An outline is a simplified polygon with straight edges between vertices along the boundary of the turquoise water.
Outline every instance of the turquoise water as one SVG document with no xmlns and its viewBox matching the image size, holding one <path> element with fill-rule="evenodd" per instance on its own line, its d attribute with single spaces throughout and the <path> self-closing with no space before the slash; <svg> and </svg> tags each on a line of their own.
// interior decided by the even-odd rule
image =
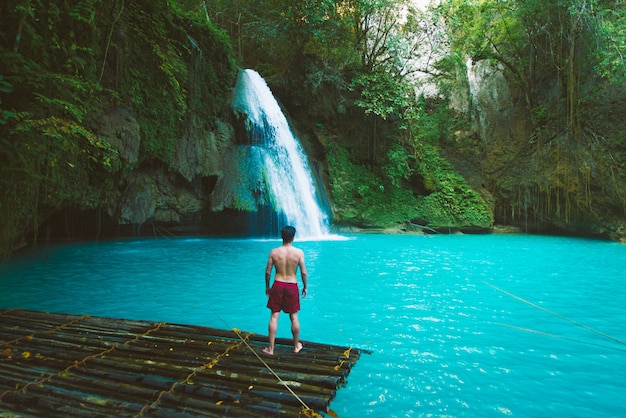
<svg viewBox="0 0 626 418">
<path fill-rule="evenodd" d="M 363 348 L 372 352 L 361 357 L 330 407 L 341 417 L 417 417 L 424 416 L 507 417 L 559 416 L 568 417 L 626 417 L 626 327 L 626 245 L 593 240 L 519 235 L 455 235 L 425 236 L 361 235 L 326 241 L 296 242 L 305 252 L 309 275 L 309 296 L 301 302 L 302 339 Z M 268 252 L 278 241 L 209 238 L 120 241 L 58 246 L 29 257 L 19 257 L 0 265 L 0 308 L 15 308 L 173 322 L 266 333 L 269 313 L 265 307 L 264 269 Z M 289 319 L 283 314 L 279 324 L 279 337 L 289 337 Z"/>
</svg>

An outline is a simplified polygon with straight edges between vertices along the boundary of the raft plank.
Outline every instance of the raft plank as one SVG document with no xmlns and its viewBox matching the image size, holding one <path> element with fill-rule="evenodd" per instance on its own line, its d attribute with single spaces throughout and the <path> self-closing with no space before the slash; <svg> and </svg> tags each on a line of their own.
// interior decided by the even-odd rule
<svg viewBox="0 0 626 418">
<path fill-rule="evenodd" d="M 344 385 L 349 372 L 364 351 L 314 342 L 304 342 L 304 352 L 293 354 L 291 339 L 277 339 L 274 357 L 265 355 L 261 351 L 267 344 L 267 336 L 198 326 L 13 309 L 0 311 L 0 412 L 33 416 L 172 417 L 247 417 L 296 416 L 305 409 L 326 412 L 339 387 Z"/>
</svg>

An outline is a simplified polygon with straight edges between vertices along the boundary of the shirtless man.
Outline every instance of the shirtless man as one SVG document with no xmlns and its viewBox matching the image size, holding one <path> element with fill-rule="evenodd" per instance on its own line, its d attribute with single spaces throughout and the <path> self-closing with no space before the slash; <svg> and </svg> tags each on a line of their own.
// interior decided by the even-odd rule
<svg viewBox="0 0 626 418">
<path fill-rule="evenodd" d="M 274 249 L 270 252 L 265 272 L 266 292 L 268 299 L 267 307 L 272 311 L 268 327 L 269 333 L 269 347 L 264 348 L 263 352 L 269 355 L 273 355 L 280 311 L 289 312 L 291 323 L 291 331 L 293 336 L 294 352 L 299 353 L 304 346 L 299 340 L 300 326 L 298 318 L 298 312 L 300 308 L 299 294 L 296 273 L 299 267 L 303 284 L 302 297 L 307 297 L 307 271 L 305 265 L 303 251 L 292 246 L 296 230 L 293 226 L 285 226 L 281 232 L 283 245 Z M 273 284 L 270 288 L 270 280 L 273 267 L 276 271 Z"/>
</svg>

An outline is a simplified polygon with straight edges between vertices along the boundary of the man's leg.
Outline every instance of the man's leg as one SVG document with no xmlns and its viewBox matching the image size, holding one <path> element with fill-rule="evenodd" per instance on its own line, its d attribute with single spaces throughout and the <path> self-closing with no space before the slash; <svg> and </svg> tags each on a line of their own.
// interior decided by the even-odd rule
<svg viewBox="0 0 626 418">
<path fill-rule="evenodd" d="M 293 336 L 294 348 L 294 352 L 297 353 L 302 350 L 303 346 L 301 342 L 299 341 L 300 327 L 298 316 L 298 312 L 294 313 L 290 313 L 291 327 L 291 331 Z"/>
<path fill-rule="evenodd" d="M 274 348 L 278 325 L 278 320 L 280 313 L 280 311 L 276 312 L 272 312 L 270 318 L 268 327 L 269 341 L 269 347 L 264 348 L 263 350 L 266 354 L 273 355 Z"/>
</svg>

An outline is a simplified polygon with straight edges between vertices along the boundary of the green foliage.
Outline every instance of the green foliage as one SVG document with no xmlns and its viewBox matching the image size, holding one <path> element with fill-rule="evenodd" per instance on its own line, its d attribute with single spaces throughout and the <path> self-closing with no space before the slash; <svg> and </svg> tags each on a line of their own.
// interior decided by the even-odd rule
<svg viewBox="0 0 626 418">
<path fill-rule="evenodd" d="M 490 227 L 492 223 L 491 209 L 485 202 L 450 165 L 440 154 L 436 146 L 425 144 L 419 144 L 414 158 L 406 154 L 402 149 L 395 147 L 390 153 L 396 164 L 396 172 L 388 175 L 387 181 L 361 165 L 353 164 L 347 150 L 333 143 L 328 150 L 328 163 L 331 180 L 331 191 L 335 205 L 334 216 L 336 222 L 352 224 L 365 227 L 390 227 L 418 218 L 427 220 L 431 227 L 450 227 L 473 226 Z M 425 196 L 417 195 L 401 182 L 414 175 L 422 176 L 429 191 Z"/>
<path fill-rule="evenodd" d="M 15 113 L 0 107 L 0 126 L 6 124 L 10 119 L 16 117 Z M 13 85 L 10 83 L 4 80 L 2 75 L 0 75 L 0 93 L 9 93 L 13 91 Z M 2 97 L 0 94 L 0 106 L 2 105 Z"/>
<path fill-rule="evenodd" d="M 41 221 L 61 207 L 94 208 L 104 205 L 120 178 L 121 161 L 118 154 L 97 132 L 97 117 L 109 109 L 119 107 L 130 108 L 141 125 L 142 145 L 141 162 L 166 166 L 171 161 L 177 139 L 184 133 L 210 128 L 212 117 L 220 112 L 236 71 L 230 56 L 230 45 L 227 36 L 208 21 L 200 3 L 194 1 L 195 8 L 181 2 L 123 1 L 81 0 L 76 2 L 32 0 L 9 0 L 0 4 L 0 34 L 0 219 L 0 253 L 6 252 L 13 242 L 29 231 L 36 232 Z M 196 119 L 207 122 L 192 124 Z"/>
<path fill-rule="evenodd" d="M 496 61 L 507 69 L 507 77 L 524 91 L 529 109 L 540 106 L 542 93 L 540 84 L 543 80 L 551 79 L 564 84 L 563 95 L 574 99 L 573 90 L 578 90 L 577 80 L 588 75 L 594 65 L 598 74 L 615 82 L 625 82 L 626 64 L 624 57 L 624 49 L 626 45 L 626 32 L 624 28 L 626 13 L 623 7 L 611 2 L 600 0 L 577 0 L 569 2 L 554 0 L 521 0 L 510 2 L 495 0 L 470 1 L 466 0 L 445 0 L 436 7 L 436 16 L 444 20 L 453 54 L 468 56 L 474 61 L 487 59 Z"/>
<path fill-rule="evenodd" d="M 145 160 L 168 164 L 172 161 L 177 139 L 192 128 L 188 124 L 190 112 L 205 116 L 205 127 L 212 125 L 209 116 L 218 113 L 223 106 L 223 100 L 234 79 L 236 70 L 230 57 L 230 44 L 226 35 L 206 20 L 206 14 L 199 4 L 193 7 L 172 1 L 170 9 L 163 3 L 154 4 L 148 9 L 144 3 L 134 2 L 128 5 L 131 12 L 119 22 L 125 33 L 123 41 L 113 46 L 126 56 L 121 74 L 110 74 L 121 79 L 119 83 L 120 95 L 126 99 L 124 105 L 132 108 L 139 118 L 142 134 L 142 156 Z"/>
<path fill-rule="evenodd" d="M 470 57 L 473 61 L 486 60 L 492 60 L 498 62 L 507 68 L 510 80 L 529 94 L 531 88 L 529 83 L 532 76 L 531 71 L 536 68 L 533 61 L 529 60 L 533 53 L 527 49 L 533 49 L 538 41 L 533 38 L 543 36 L 542 32 L 534 33 L 535 27 L 542 23 L 533 24 L 531 20 L 526 21 L 523 10 L 534 13 L 533 20 L 539 22 L 547 15 L 545 3 L 533 0 L 516 2 L 503 2 L 495 0 L 474 1 L 460 0 L 447 0 L 440 3 L 436 8 L 436 16 L 442 19 L 445 23 L 445 29 L 448 33 L 452 54 L 461 57 Z"/>
<path fill-rule="evenodd" d="M 366 115 L 373 114 L 385 120 L 391 116 L 402 116 L 406 110 L 411 108 L 411 100 L 410 91 L 404 83 L 400 80 L 394 79 L 389 73 L 383 72 L 378 73 L 361 74 L 354 78 L 352 82 L 351 89 L 360 91 L 360 98 L 355 101 L 358 106 L 364 109 Z"/>
<path fill-rule="evenodd" d="M 626 84 L 626 9 L 623 7 L 609 7 L 601 8 L 597 14 L 598 36 L 598 43 L 600 47 L 596 49 L 597 69 L 599 74 L 618 86 Z"/>
<path fill-rule="evenodd" d="M 331 192 L 335 206 L 333 216 L 336 223 L 353 224 L 363 227 L 391 227 L 418 216 L 418 202 L 410 191 L 392 185 L 363 166 L 352 162 L 346 149 L 336 144 L 331 144 L 328 150 L 328 163 L 331 181 Z"/>
<path fill-rule="evenodd" d="M 0 93 L 11 93 L 9 92 L 13 91 L 13 86 L 9 83 L 5 81 L 4 80 L 2 75 L 0 75 Z M 0 99 L 0 104 L 2 103 Z"/>
<path fill-rule="evenodd" d="M 424 218 L 429 220 L 435 226 L 473 226 L 490 227 L 493 221 L 490 208 L 477 192 L 470 188 L 465 179 L 456 172 L 447 160 L 440 156 L 438 149 L 430 143 L 417 143 L 416 148 L 417 172 L 423 177 L 425 186 L 432 192 L 421 200 L 421 208 Z"/>
<path fill-rule="evenodd" d="M 413 15 L 414 8 L 403 8 L 407 2 L 403 0 L 326 0 L 322 1 L 300 0 L 266 0 L 251 2 L 239 0 L 223 0 L 207 2 L 209 17 L 221 27 L 226 29 L 234 43 L 241 66 L 254 68 L 267 76 L 278 74 L 289 74 L 288 82 L 293 82 L 293 88 L 300 88 L 298 77 L 309 82 L 317 90 L 323 82 L 342 89 L 349 83 L 351 76 L 341 73 L 347 70 L 367 73 L 394 69 L 393 74 L 397 76 L 408 59 L 415 58 L 415 48 L 406 48 L 407 31 L 402 33 L 405 27 L 401 25 L 400 15 Z"/>
<path fill-rule="evenodd" d="M 412 164 L 413 157 L 406 152 L 405 148 L 397 144 L 392 145 L 387 153 L 387 161 L 383 168 L 383 173 L 385 173 L 391 184 L 396 187 L 402 187 L 402 181 L 408 180 L 413 174 L 413 162 Z"/>
<path fill-rule="evenodd" d="M 96 9 L 99 4 L 102 0 L 83 0 L 78 2 L 74 8 L 70 11 L 69 15 L 79 21 L 87 23 L 92 23 L 96 15 Z"/>
<path fill-rule="evenodd" d="M 36 231 L 40 221 L 55 209 L 72 203 L 78 206 L 94 207 L 107 191 L 100 179 L 115 170 L 116 154 L 103 139 L 96 135 L 89 123 L 90 110 L 99 110 L 100 101 L 93 98 L 103 91 L 93 78 L 95 71 L 93 64 L 89 23 L 70 15 L 70 5 L 35 1 L 4 2 L 0 7 L 3 18 L 0 29 L 6 36 L 0 39 L 0 71 L 6 81 L 2 89 L 0 136 L 2 147 L 0 153 L 0 175 L 1 181 L 0 216 L 3 220 L 0 230 L 0 253 L 4 253 L 13 241 L 29 230 Z M 10 21 L 18 23 L 13 26 L 6 25 Z M 76 33 L 85 34 L 79 38 Z"/>
</svg>

